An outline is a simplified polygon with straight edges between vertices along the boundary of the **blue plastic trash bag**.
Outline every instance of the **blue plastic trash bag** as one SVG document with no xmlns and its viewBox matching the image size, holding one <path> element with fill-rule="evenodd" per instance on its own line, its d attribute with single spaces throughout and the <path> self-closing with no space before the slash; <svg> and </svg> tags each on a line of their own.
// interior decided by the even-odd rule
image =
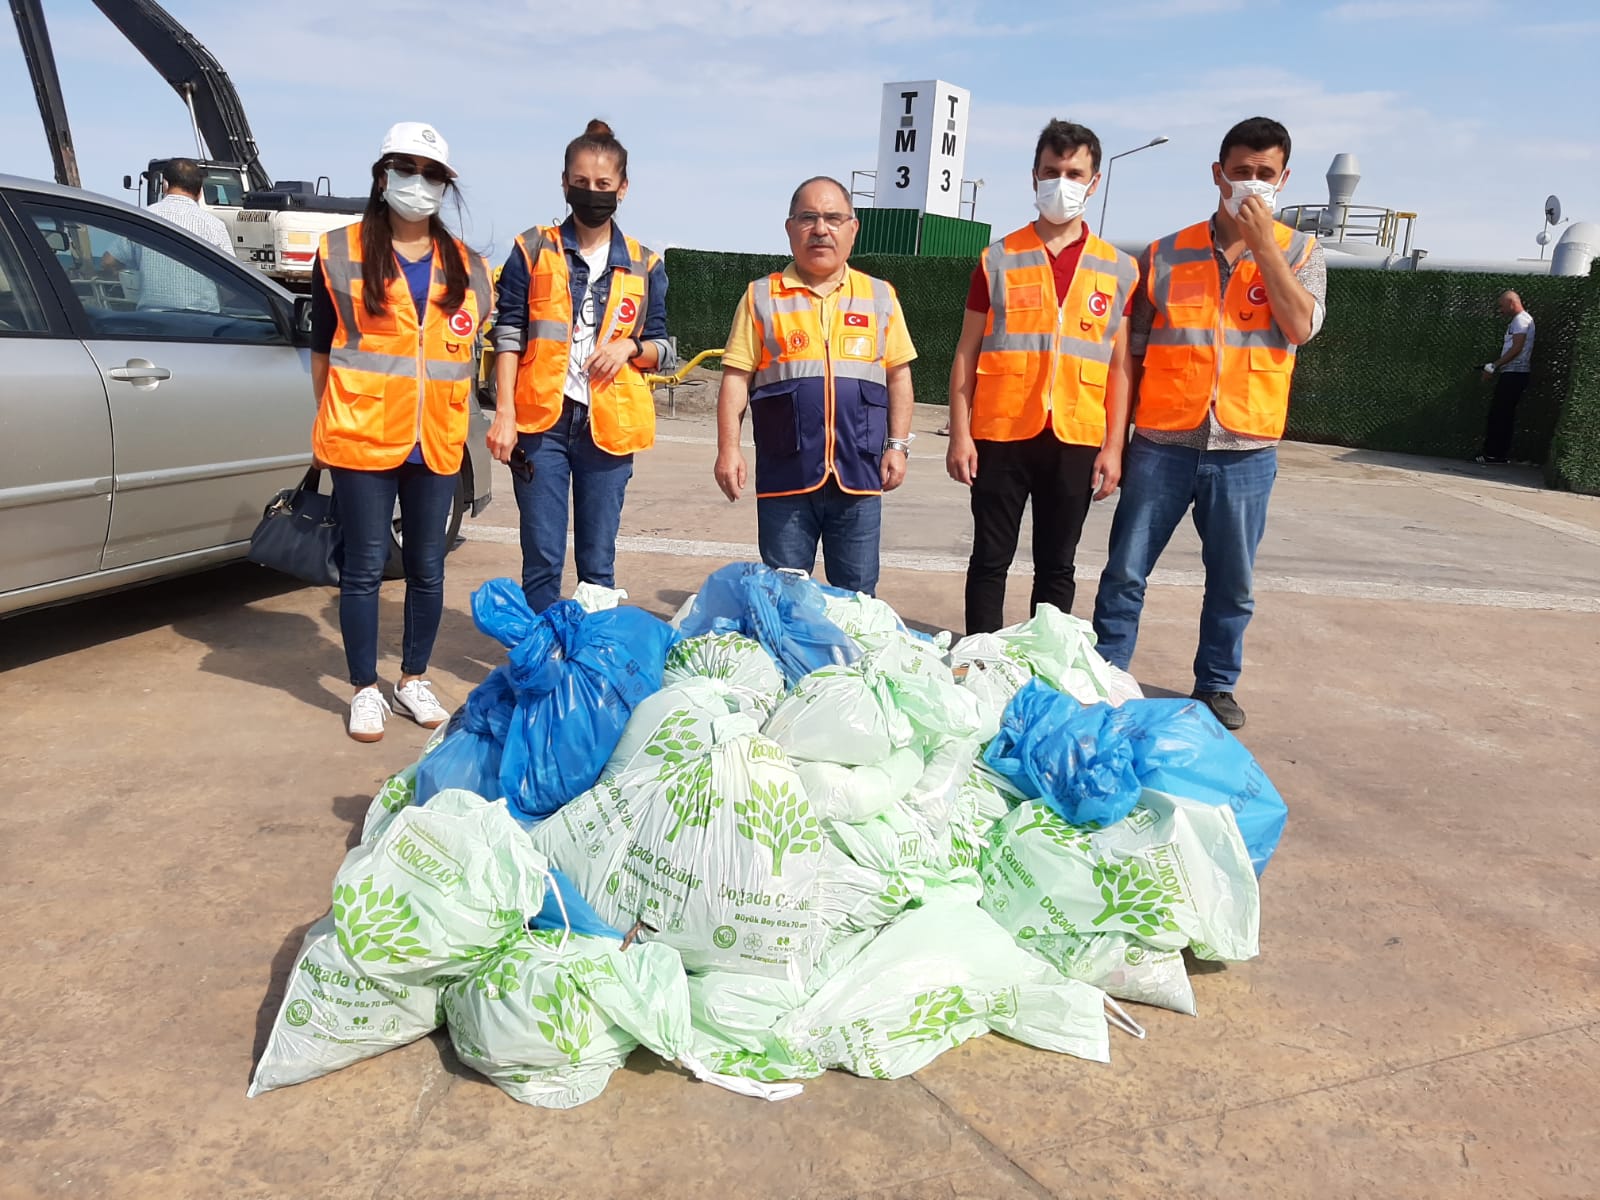
<svg viewBox="0 0 1600 1200">
<path fill-rule="evenodd" d="M 416 802 L 424 804 L 440 791 L 449 788 L 462 789 L 492 800 L 500 796 L 499 776 L 502 754 L 516 705 L 516 698 L 508 668 L 496 667 L 470 694 L 450 721 L 449 728 L 440 744 L 417 764 Z"/>
<path fill-rule="evenodd" d="M 1144 786 L 1211 805 L 1231 807 L 1256 873 L 1259 877 L 1275 851 L 1286 823 L 1287 805 L 1263 769 L 1241 742 L 1221 725 L 1204 704 L 1188 699 L 1129 700 L 1120 710 L 1132 742 L 1135 768 Z"/>
<path fill-rule="evenodd" d="M 1144 786 L 1135 770 L 1133 745 L 1127 732 L 1117 728 L 1119 711 L 1105 704 L 1087 706 L 1033 678 L 1020 689 L 1006 707 L 999 732 L 986 748 L 983 758 L 987 766 L 1031 798 L 1039 799 L 1070 824 L 1106 826 L 1124 819 L 1137 804 Z"/>
<path fill-rule="evenodd" d="M 570 929 L 572 933 L 612 938 L 621 942 L 625 935 L 607 923 L 582 896 L 574 883 L 557 868 L 552 866 L 548 873 L 555 887 L 547 889 L 541 909 L 528 923 L 529 928 L 556 931 Z"/>
<path fill-rule="evenodd" d="M 661 688 L 665 655 L 680 635 L 667 624 L 638 608 L 622 607 L 587 614 L 575 601 L 560 601 L 537 616 L 528 608 L 520 586 L 508 578 L 486 582 L 473 595 L 473 617 L 480 630 L 510 648 L 509 675 L 516 697 L 494 794 L 505 797 L 513 814 L 524 819 L 544 818 L 593 785 L 616 745 L 635 704 Z"/>
<path fill-rule="evenodd" d="M 774 569 L 759 563 L 732 563 L 709 575 L 679 628 L 686 638 L 710 632 L 737 632 L 758 640 L 778 664 L 789 686 L 821 666 L 852 663 L 860 653 L 853 639 L 826 616 L 822 587 L 807 575 Z"/>
</svg>

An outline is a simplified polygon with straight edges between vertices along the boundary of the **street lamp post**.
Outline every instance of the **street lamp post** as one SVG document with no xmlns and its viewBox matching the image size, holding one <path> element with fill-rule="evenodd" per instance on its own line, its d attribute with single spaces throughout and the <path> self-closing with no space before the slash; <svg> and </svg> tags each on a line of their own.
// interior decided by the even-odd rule
<svg viewBox="0 0 1600 1200">
<path fill-rule="evenodd" d="M 1100 218 L 1098 234 L 1101 238 L 1105 238 L 1105 217 L 1108 201 L 1112 166 L 1117 159 L 1168 142 L 1168 137 L 1164 135 L 1154 137 L 1149 142 L 1113 156 L 1107 160 L 1102 193 L 1102 210 Z"/>
</svg>

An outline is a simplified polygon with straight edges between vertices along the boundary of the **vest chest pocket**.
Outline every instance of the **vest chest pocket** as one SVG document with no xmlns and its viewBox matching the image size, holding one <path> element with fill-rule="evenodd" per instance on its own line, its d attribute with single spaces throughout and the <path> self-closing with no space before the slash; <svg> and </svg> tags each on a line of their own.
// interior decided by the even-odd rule
<svg viewBox="0 0 1600 1200">
<path fill-rule="evenodd" d="M 1007 283 L 1005 290 L 1005 305 L 1007 313 L 1036 311 L 1044 308 L 1044 287 L 1038 283 Z"/>
<path fill-rule="evenodd" d="M 797 420 L 796 395 L 798 383 L 784 383 L 760 391 L 751 397 L 750 405 L 753 436 L 758 453 L 775 457 L 785 457 L 797 454 L 801 448 Z"/>
</svg>

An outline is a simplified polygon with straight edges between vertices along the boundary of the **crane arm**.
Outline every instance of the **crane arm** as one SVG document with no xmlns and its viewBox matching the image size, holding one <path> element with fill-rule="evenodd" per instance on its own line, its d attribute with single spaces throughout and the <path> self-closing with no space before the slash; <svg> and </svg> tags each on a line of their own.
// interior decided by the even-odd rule
<svg viewBox="0 0 1600 1200">
<path fill-rule="evenodd" d="M 11 0 L 10 5 L 17 29 L 25 62 L 30 74 L 52 156 L 57 183 L 79 188 L 81 183 L 63 96 L 40 0 Z"/>
</svg>

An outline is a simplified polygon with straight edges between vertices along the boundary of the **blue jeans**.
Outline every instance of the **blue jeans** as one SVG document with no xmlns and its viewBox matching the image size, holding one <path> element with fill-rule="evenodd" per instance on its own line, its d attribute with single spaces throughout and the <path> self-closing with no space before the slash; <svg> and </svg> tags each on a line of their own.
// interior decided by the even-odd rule
<svg viewBox="0 0 1600 1200">
<path fill-rule="evenodd" d="M 532 467 L 531 480 L 513 471 L 513 487 L 520 517 L 520 538 L 523 558 L 522 585 L 528 604 L 537 613 L 559 601 L 566 555 L 570 486 L 575 564 L 579 581 L 614 588 L 615 551 L 626 488 L 633 472 L 633 455 L 611 455 L 593 444 L 587 407 L 568 399 L 555 425 L 541 434 L 519 434 L 519 444 Z"/>
<path fill-rule="evenodd" d="M 878 580 L 881 519 L 881 496 L 855 496 L 842 491 L 831 475 L 820 489 L 801 495 L 757 498 L 759 546 L 763 562 L 772 567 L 813 571 L 820 538 L 829 585 L 873 595 Z"/>
<path fill-rule="evenodd" d="M 369 471 L 335 468 L 331 469 L 343 540 L 343 559 L 340 576 L 340 623 L 351 684 L 359 688 L 377 683 L 379 591 L 389 551 L 391 528 L 397 498 L 400 507 L 402 551 L 406 582 L 401 673 L 418 676 L 426 672 L 442 615 L 447 526 L 459 475 L 437 475 L 425 465 L 406 462 L 393 470 Z"/>
<path fill-rule="evenodd" d="M 1108 560 L 1100 579 L 1094 617 L 1099 652 L 1113 664 L 1127 670 L 1133 657 L 1148 577 L 1184 515 L 1192 507 L 1192 519 L 1201 539 L 1205 581 L 1198 648 L 1194 662 L 1195 691 L 1232 691 L 1241 672 L 1243 638 L 1254 609 L 1252 586 L 1254 557 L 1265 528 L 1268 505 L 1277 470 L 1276 447 L 1244 451 L 1208 451 L 1158 444 L 1136 435 L 1127 443 L 1120 495 L 1112 522 Z"/>
</svg>

